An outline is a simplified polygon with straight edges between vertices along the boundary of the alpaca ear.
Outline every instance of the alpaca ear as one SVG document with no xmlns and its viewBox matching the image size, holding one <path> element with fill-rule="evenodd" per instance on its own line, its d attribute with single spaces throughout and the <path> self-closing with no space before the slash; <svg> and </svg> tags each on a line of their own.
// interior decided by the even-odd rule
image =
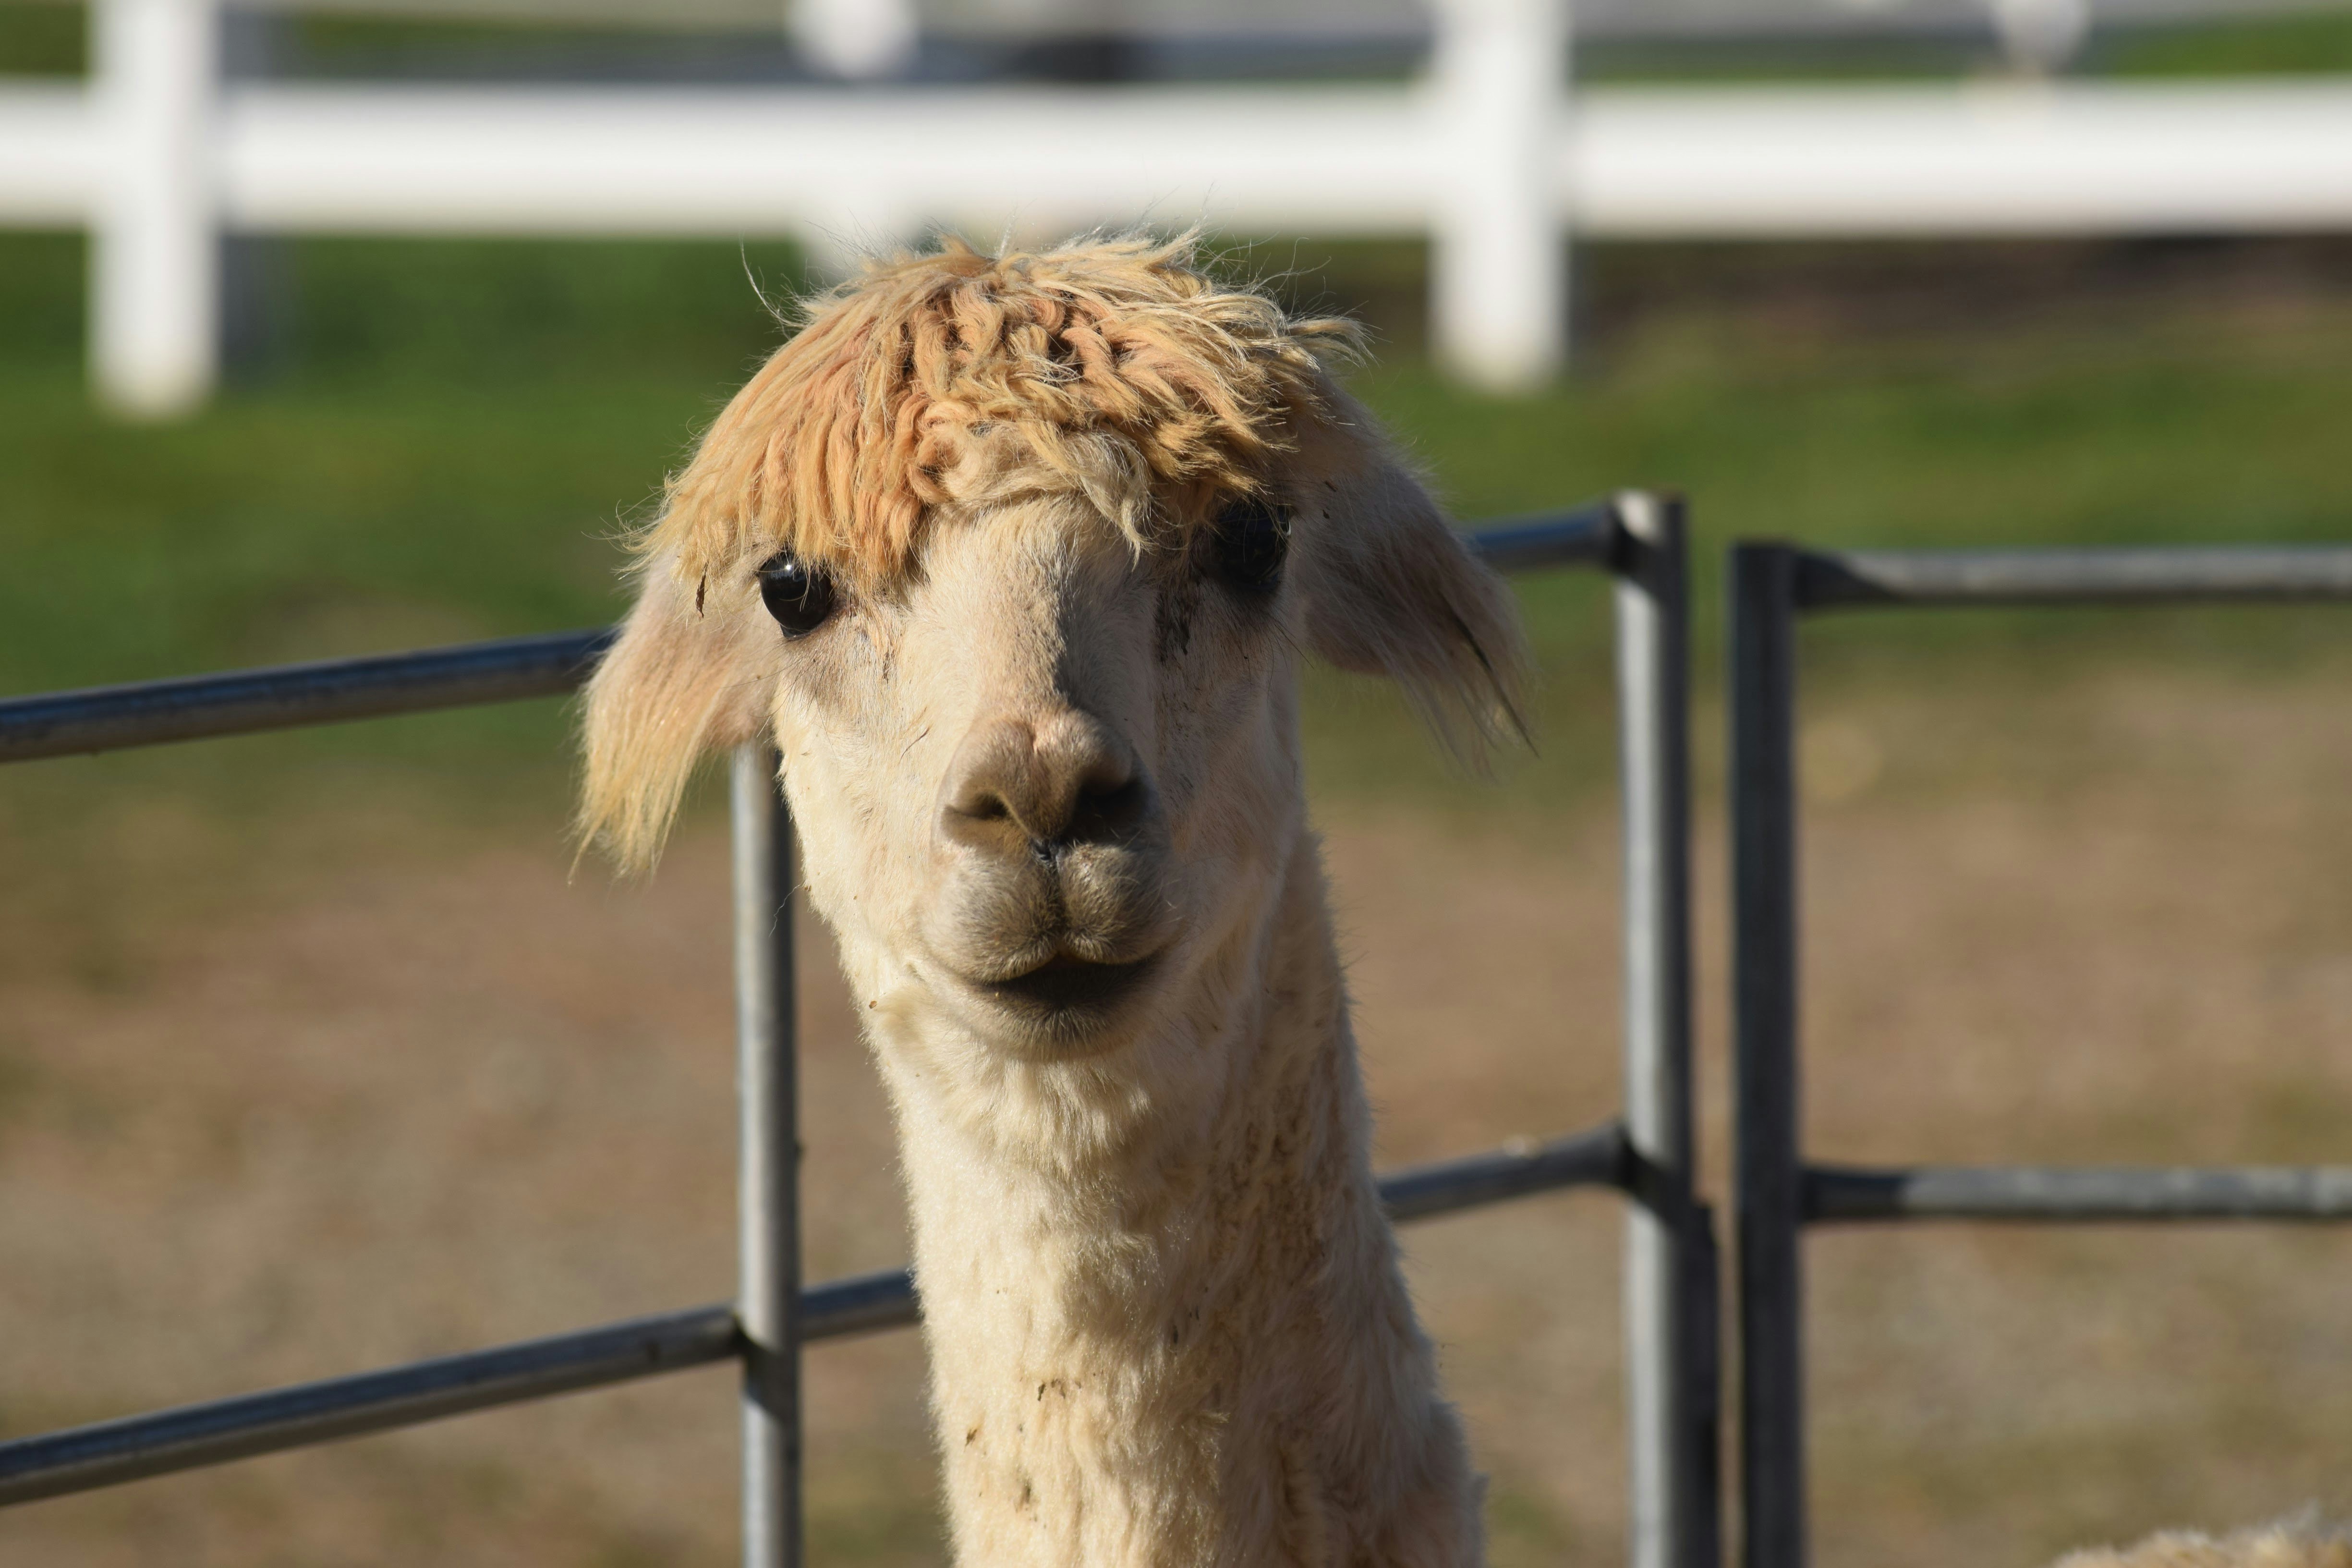
<svg viewBox="0 0 2352 1568">
<path fill-rule="evenodd" d="M 1293 452 L 1285 464 L 1295 512 L 1291 571 L 1304 602 L 1307 638 L 1317 653 L 1342 669 L 1394 679 L 1443 743 L 1476 764 L 1499 740 L 1528 740 L 1521 700 L 1528 661 L 1515 602 L 1501 579 L 1476 560 L 1423 487 L 1398 458 L 1370 414 L 1326 378 L 1319 389 L 1319 407 L 1296 418 Z"/>
<path fill-rule="evenodd" d="M 584 690 L 583 735 L 583 775 L 577 826 L 583 841 L 602 844 L 625 869 L 645 869 L 656 861 L 692 771 L 704 755 L 753 738 L 768 721 L 761 698 L 769 684 L 761 649 L 773 650 L 774 633 L 752 597 L 749 611 L 710 584 L 707 614 L 704 591 L 677 582 L 668 552 L 646 561 L 639 599 Z"/>
</svg>

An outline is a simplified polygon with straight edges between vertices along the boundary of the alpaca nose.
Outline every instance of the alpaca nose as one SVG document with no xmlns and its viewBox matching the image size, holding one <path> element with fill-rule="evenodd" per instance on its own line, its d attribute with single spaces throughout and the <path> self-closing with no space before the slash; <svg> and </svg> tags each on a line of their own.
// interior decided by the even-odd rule
<svg viewBox="0 0 2352 1568">
<path fill-rule="evenodd" d="M 977 726 L 958 749 L 942 787 L 941 831 L 958 843 L 1006 851 L 1025 847 L 1043 852 L 1070 845 L 1115 842 L 1131 835 L 1144 816 L 1150 795 L 1133 751 L 1102 723 L 1083 712 L 1068 710 L 1038 721 L 1005 718 Z"/>
</svg>

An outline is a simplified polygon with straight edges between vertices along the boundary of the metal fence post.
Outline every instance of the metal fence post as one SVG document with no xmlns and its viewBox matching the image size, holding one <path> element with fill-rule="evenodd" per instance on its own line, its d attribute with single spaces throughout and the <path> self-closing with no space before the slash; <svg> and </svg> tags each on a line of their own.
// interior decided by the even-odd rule
<svg viewBox="0 0 2352 1568">
<path fill-rule="evenodd" d="M 733 753 L 731 779 L 734 922 L 736 951 L 739 1095 L 739 1319 L 743 1337 L 743 1561 L 746 1568 L 797 1568 L 803 1559 L 800 1288 L 794 993 L 791 916 L 793 845 L 789 818 L 778 787 L 778 757 L 761 742 L 740 747 Z"/>
<path fill-rule="evenodd" d="M 1745 1568 L 1801 1568 L 1806 1553 L 1801 1256 L 1801 1163 L 1796 1039 L 1797 983 L 1793 726 L 1795 551 L 1779 544 L 1741 544 L 1730 552 L 1728 684 L 1732 734 L 1734 1042 L 1738 1179 L 1736 1206 L 1740 1285 L 1742 1502 Z"/>
<path fill-rule="evenodd" d="M 1625 920 L 1624 1122 L 1633 1170 L 1627 1225 L 1625 1292 L 1633 1563 L 1635 1568 L 1717 1568 L 1719 1559 L 1712 1256 L 1706 1216 L 1696 1206 L 1690 995 L 1686 625 L 1684 507 L 1679 497 L 1627 492 L 1615 500 L 1619 549 L 1615 593 Z"/>
</svg>

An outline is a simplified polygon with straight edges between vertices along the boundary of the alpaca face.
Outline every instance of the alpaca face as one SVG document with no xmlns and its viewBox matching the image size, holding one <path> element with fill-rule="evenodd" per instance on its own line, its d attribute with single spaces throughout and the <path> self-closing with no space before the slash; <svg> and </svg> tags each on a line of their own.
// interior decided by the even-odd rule
<svg viewBox="0 0 2352 1568">
<path fill-rule="evenodd" d="M 712 748 L 772 734 L 805 850 L 809 885 L 873 1020 L 1034 1060 L 1098 1055 L 1171 1016 L 1208 956 L 1242 940 L 1301 831 L 1294 662 L 1301 651 L 1401 680 L 1446 738 L 1474 751 L 1510 710 L 1519 646 L 1508 603 L 1355 404 L 1319 370 L 1308 346 L 1341 327 L 1290 321 L 1263 297 L 1216 289 L 1171 248 L 1111 242 L 994 259 L 961 250 L 894 263 L 851 289 L 773 358 L 716 423 L 652 532 L 641 600 L 589 689 L 583 824 L 631 860 L 650 859 L 694 760 Z"/>
<path fill-rule="evenodd" d="M 1300 816 L 1291 698 L 1299 607 L 1286 583 L 1286 509 L 1277 498 L 1217 500 L 1223 523 L 1184 552 L 1139 552 L 1084 496 L 1055 493 L 979 509 L 929 530 L 917 570 L 888 592 L 856 594 L 835 583 L 830 615 L 803 630 L 802 600 L 786 600 L 771 713 L 815 903 L 840 935 L 850 971 L 872 1009 L 926 1029 L 935 1020 L 1008 1053 L 1043 1059 L 1101 1052 L 1131 1037 L 1286 858 Z"/>
<path fill-rule="evenodd" d="M 657 561 L 639 606 L 590 691 L 590 739 L 622 755 L 678 742 L 679 715 L 711 745 L 770 733 L 778 746 L 814 902 L 839 936 L 845 969 L 873 1020 L 1035 1061 L 1097 1056 L 1135 1037 L 1261 910 L 1303 826 L 1295 682 L 1300 651 L 1403 679 L 1442 721 L 1447 699 L 1473 719 L 1489 714 L 1517 647 L 1506 599 L 1349 404 L 1352 419 L 1301 425 L 1253 493 L 1196 487 L 1111 500 L 1005 461 L 932 518 L 907 570 L 871 588 L 786 549 L 751 552 L 689 585 Z M 1171 515 L 1172 545 L 1140 546 L 1112 520 L 1122 501 Z"/>
</svg>

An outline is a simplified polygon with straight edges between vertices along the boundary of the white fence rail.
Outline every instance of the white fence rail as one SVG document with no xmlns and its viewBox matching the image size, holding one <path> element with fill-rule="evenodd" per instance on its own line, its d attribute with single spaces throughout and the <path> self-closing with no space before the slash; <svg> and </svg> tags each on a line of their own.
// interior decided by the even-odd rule
<svg viewBox="0 0 2352 1568">
<path fill-rule="evenodd" d="M 1565 13 L 1554 0 L 1447 0 L 1427 77 L 1398 87 L 606 88 L 221 82 L 212 0 L 96 0 L 96 70 L 87 86 L 0 85 L 0 224 L 86 226 L 94 234 L 92 363 L 103 395 L 127 412 L 167 416 L 201 401 L 216 374 L 216 235 L 226 228 L 261 232 L 793 236 L 829 247 L 898 237 L 931 223 L 1036 233 L 1144 219 L 1296 234 L 1419 233 L 1433 239 L 1433 321 L 1439 352 L 1455 371 L 1488 387 L 1528 386 L 1552 374 L 1564 354 L 1565 236 L 1751 237 L 2281 231 L 2352 227 L 2352 81 L 2146 84 L 2015 81 L 1905 86 L 1569 89 Z"/>
</svg>

